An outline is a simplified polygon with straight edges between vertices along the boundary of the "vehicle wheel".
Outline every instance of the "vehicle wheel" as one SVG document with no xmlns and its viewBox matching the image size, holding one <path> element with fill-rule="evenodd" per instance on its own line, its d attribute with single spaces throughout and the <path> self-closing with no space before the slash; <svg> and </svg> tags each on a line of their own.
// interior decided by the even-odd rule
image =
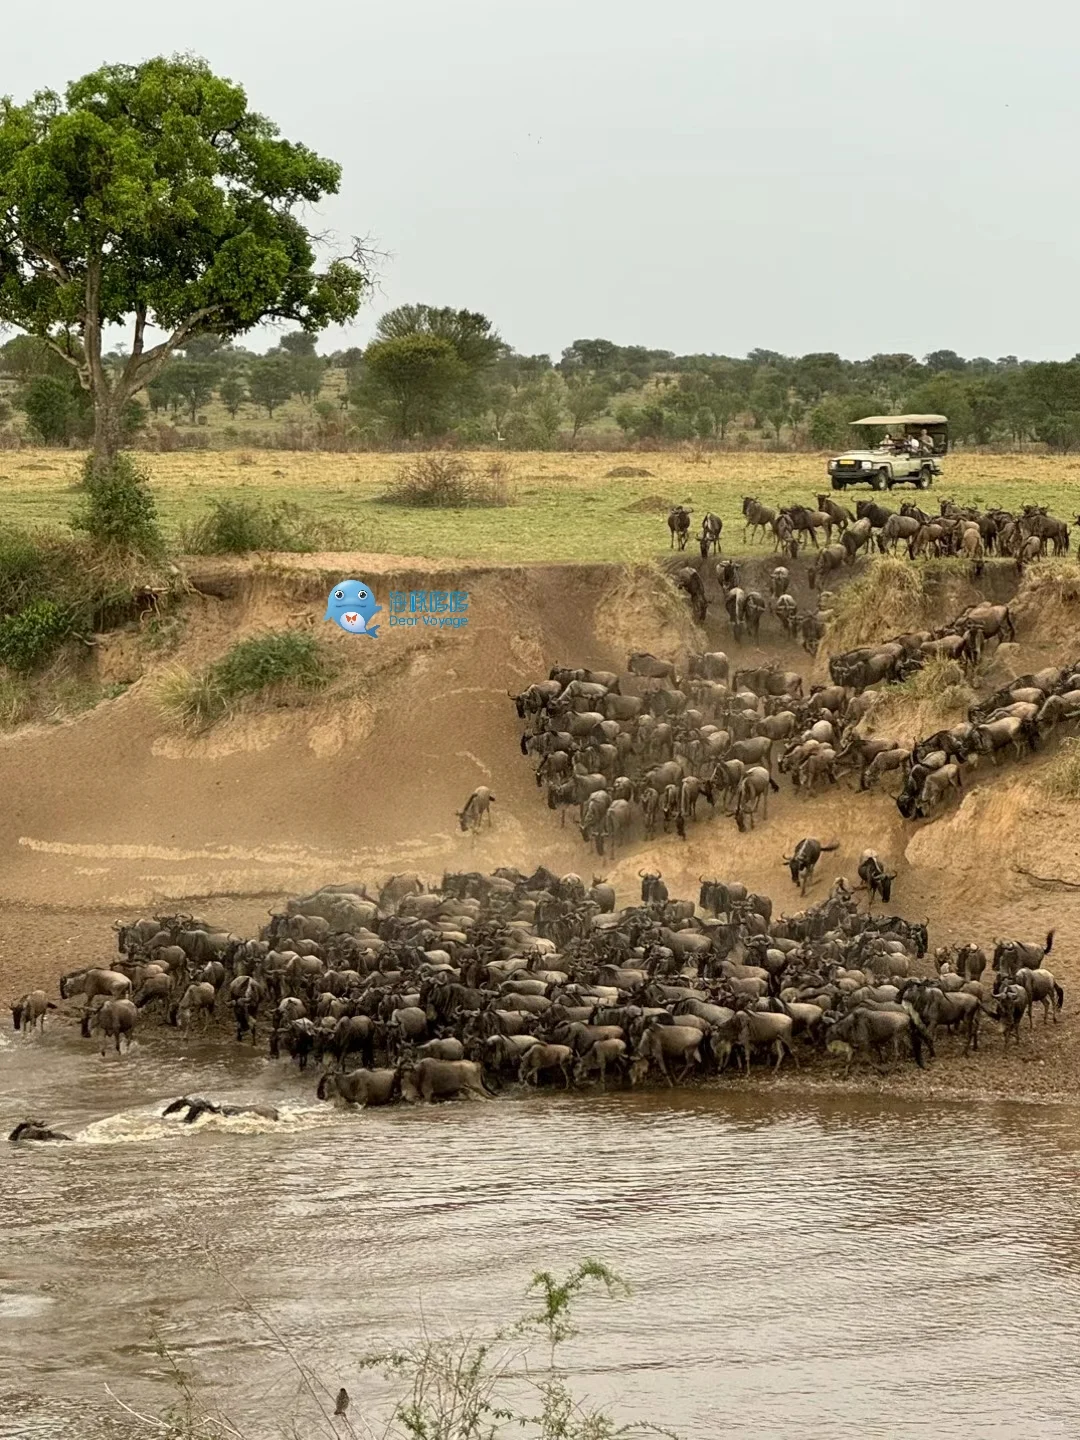
<svg viewBox="0 0 1080 1440">
<path fill-rule="evenodd" d="M 842 490 L 846 487 L 844 482 L 839 476 L 833 476 L 831 482 L 833 490 Z"/>
<path fill-rule="evenodd" d="M 928 467 L 923 467 L 920 473 L 916 483 L 917 488 L 921 490 L 927 490 L 931 487 L 932 481 L 932 470 Z"/>
<path fill-rule="evenodd" d="M 873 488 L 878 491 L 884 491 L 889 485 L 889 472 L 884 468 L 878 471 L 873 481 Z"/>
</svg>

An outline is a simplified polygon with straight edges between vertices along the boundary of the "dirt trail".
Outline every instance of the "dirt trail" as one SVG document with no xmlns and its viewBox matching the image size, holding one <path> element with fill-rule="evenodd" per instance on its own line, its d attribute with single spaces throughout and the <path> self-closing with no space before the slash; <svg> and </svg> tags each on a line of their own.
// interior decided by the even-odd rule
<svg viewBox="0 0 1080 1440">
<path fill-rule="evenodd" d="M 575 831 L 546 809 L 518 743 L 520 730 L 508 696 L 559 663 L 621 669 L 631 646 L 673 655 L 695 638 L 686 616 L 660 601 L 649 573 L 608 566 L 465 567 L 388 556 L 283 556 L 272 566 L 223 562 L 193 571 L 184 638 L 169 663 L 202 666 L 242 636 L 286 624 L 311 624 L 332 644 L 341 671 L 330 692 L 303 706 L 238 714 L 199 738 L 182 737 L 164 720 L 155 697 L 159 665 L 119 697 L 68 723 L 18 730 L 0 742 L 0 997 L 111 953 L 113 919 L 157 907 L 205 912 L 232 928 L 253 930 L 282 895 L 355 875 L 379 878 L 394 870 L 548 866 L 589 876 L 598 865 Z M 606 868 L 629 900 L 643 865 L 661 869 L 674 894 L 694 896 L 703 873 L 740 879 L 773 895 L 778 910 L 802 908 L 780 860 L 804 834 L 842 843 L 821 865 L 811 901 L 841 872 L 853 878 L 860 850 L 871 847 L 900 870 L 892 909 L 931 922 L 932 943 L 1010 935 L 1033 940 L 1056 923 L 1055 969 L 1068 988 L 1080 972 L 1073 934 L 1080 919 L 1080 891 L 1038 885 L 1015 868 L 1080 882 L 1080 829 L 1074 807 L 1049 803 L 1033 783 L 1042 758 L 983 778 L 954 814 L 918 827 L 905 825 L 887 793 L 860 794 L 845 783 L 817 797 L 801 798 L 786 784 L 770 801 L 769 819 L 745 837 L 718 814 L 690 827 L 686 842 L 667 836 Z M 468 591 L 469 625 L 458 631 L 384 627 L 373 644 L 322 625 L 325 598 L 335 580 L 351 575 L 374 577 L 381 603 L 390 589 Z M 744 646 L 738 663 L 778 662 L 809 675 L 811 661 L 767 622 L 762 647 Z M 494 829 L 476 839 L 461 834 L 454 815 L 478 783 L 496 793 Z M 706 629 L 709 646 L 735 651 L 714 606 Z M 1055 1061 L 1042 1089 L 1080 1088 Z M 1042 1054 L 1074 1055 L 1066 1026 Z M 1070 655 L 1071 627 L 1062 624 L 1053 640 Z"/>
</svg>

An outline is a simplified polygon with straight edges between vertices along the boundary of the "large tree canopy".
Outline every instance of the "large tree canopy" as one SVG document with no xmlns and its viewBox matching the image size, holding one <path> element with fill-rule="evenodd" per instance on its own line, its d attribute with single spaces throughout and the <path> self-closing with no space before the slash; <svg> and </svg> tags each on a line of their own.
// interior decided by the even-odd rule
<svg viewBox="0 0 1080 1440">
<path fill-rule="evenodd" d="M 198 334 L 234 337 L 267 320 L 289 320 L 312 332 L 354 318 L 369 280 L 361 247 L 317 270 L 313 238 L 296 211 L 337 191 L 341 168 L 301 145 L 284 140 L 269 120 L 249 110 L 243 88 L 214 74 L 200 58 L 174 57 L 102 68 L 69 85 L 64 98 L 46 90 L 24 105 L 0 100 L 0 319 L 46 341 L 73 367 L 94 401 L 96 454 L 108 460 L 119 442 L 120 417 L 128 400 L 155 376 L 174 350 Z M 132 345 L 116 373 L 102 361 L 103 326 L 131 325 Z M 163 331 L 166 339 L 148 345 L 147 327 Z"/>
</svg>

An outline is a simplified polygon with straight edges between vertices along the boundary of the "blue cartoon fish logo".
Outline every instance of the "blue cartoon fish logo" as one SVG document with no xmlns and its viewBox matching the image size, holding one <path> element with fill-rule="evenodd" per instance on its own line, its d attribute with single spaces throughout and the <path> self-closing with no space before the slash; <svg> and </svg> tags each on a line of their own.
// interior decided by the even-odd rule
<svg viewBox="0 0 1080 1440">
<path fill-rule="evenodd" d="M 375 639 L 378 635 L 378 626 L 371 623 L 374 617 L 383 607 L 375 603 L 375 599 L 370 587 L 363 582 L 355 580 L 343 580 L 336 585 L 330 594 L 324 620 L 334 621 L 341 628 L 349 633 L 366 635 Z"/>
</svg>

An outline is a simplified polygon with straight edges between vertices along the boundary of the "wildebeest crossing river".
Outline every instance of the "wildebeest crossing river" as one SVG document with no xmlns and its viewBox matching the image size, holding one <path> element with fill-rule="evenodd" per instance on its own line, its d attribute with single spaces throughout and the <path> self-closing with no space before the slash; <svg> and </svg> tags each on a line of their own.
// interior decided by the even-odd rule
<svg viewBox="0 0 1080 1440">
<path fill-rule="evenodd" d="M 131 1405 L 155 1414 L 174 1400 L 152 1338 L 156 1334 L 249 1434 L 277 1434 L 296 1389 L 289 1365 L 225 1281 L 227 1276 L 331 1385 L 346 1384 L 359 1411 L 372 1383 L 357 1373 L 357 1358 L 380 1342 L 416 1335 L 421 1307 L 430 1329 L 492 1326 L 516 1316 L 530 1271 L 600 1257 L 634 1284 L 630 1298 L 585 1306 L 585 1333 L 568 1353 L 578 1390 L 693 1437 L 1021 1437 L 1071 1437 L 1080 1396 L 1080 1250 L 1074 1201 L 1080 1146 L 1075 1110 L 999 1104 L 942 1105 L 844 1095 L 814 1097 L 773 1088 L 538 1095 L 508 1101 L 345 1113 L 317 1104 L 293 1071 L 243 1050 L 145 1035 L 131 1065 L 102 1059 L 60 1030 L 36 1044 L 0 1041 L 0 1085 L 6 1122 L 24 1103 L 77 1138 L 74 1146 L 5 1147 L 0 1159 L 4 1251 L 0 1271 L 0 1436 L 82 1437 L 138 1433 L 104 1393 L 105 1382 Z M 282 1123 L 211 1117 L 191 1127 L 157 1118 L 164 1100 L 195 1088 L 217 1098 L 267 1101 L 284 1109 Z"/>
</svg>

